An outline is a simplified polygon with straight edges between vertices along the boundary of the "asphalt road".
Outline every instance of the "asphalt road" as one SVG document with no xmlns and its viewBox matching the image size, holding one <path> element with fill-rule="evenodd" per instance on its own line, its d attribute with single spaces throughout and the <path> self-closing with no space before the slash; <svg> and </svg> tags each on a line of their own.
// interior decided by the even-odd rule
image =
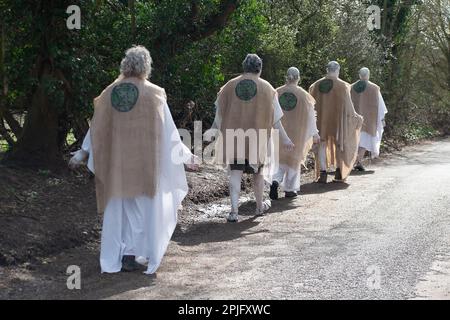
<svg viewBox="0 0 450 320">
<path fill-rule="evenodd" d="M 302 196 L 293 201 L 282 200 L 274 203 L 271 213 L 266 217 L 255 219 L 249 215 L 236 226 L 219 223 L 204 223 L 176 239 L 171 245 L 156 278 L 149 285 L 113 295 L 109 298 L 142 299 L 192 298 L 209 299 L 440 299 L 450 299 L 450 139 L 416 146 L 370 166 L 370 172 L 349 177 L 348 184 L 330 184 L 326 186 L 305 184 Z"/>
<path fill-rule="evenodd" d="M 0 273 L 3 279 L 12 279 L 0 286 L 0 297 L 11 299 L 267 299 L 450 299 L 450 139 L 415 146 L 371 164 L 368 173 L 350 176 L 346 184 L 329 184 L 325 186 L 306 182 L 302 187 L 302 195 L 293 201 L 283 199 L 274 203 L 269 215 L 261 218 L 253 218 L 253 202 L 243 204 L 241 220 L 238 224 L 224 224 L 227 206 L 220 203 L 211 204 L 199 212 L 199 219 L 192 228 L 177 232 L 171 243 L 155 278 L 138 273 L 100 274 L 98 263 L 98 243 L 74 249 L 48 259 L 41 265 L 34 268 L 4 268 Z M 71 264 L 79 265 L 82 272 L 81 290 L 68 290 L 66 268 Z"/>
</svg>

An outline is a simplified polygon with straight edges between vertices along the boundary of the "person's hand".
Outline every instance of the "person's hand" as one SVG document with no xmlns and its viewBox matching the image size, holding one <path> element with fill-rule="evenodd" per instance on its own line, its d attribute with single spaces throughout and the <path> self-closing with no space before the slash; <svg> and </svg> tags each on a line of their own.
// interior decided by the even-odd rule
<svg viewBox="0 0 450 320">
<path fill-rule="evenodd" d="M 199 165 L 197 164 L 186 164 L 186 167 L 188 171 L 194 172 L 199 171 Z"/>
<path fill-rule="evenodd" d="M 73 155 L 72 157 L 69 161 L 69 168 L 73 170 L 84 164 L 85 164 L 86 161 L 88 156 L 88 153 L 82 150 L 79 150 L 75 152 L 70 153 Z"/>
<path fill-rule="evenodd" d="M 284 148 L 286 152 L 291 152 L 293 151 L 295 147 L 294 143 L 290 140 L 284 143 Z"/>
<path fill-rule="evenodd" d="M 315 144 L 319 144 L 320 142 L 320 137 L 317 133 L 313 138 L 313 143 Z"/>
<path fill-rule="evenodd" d="M 198 171 L 199 169 L 200 158 L 195 155 L 192 155 L 192 156 L 189 163 L 186 164 L 186 168 L 190 171 Z"/>
</svg>

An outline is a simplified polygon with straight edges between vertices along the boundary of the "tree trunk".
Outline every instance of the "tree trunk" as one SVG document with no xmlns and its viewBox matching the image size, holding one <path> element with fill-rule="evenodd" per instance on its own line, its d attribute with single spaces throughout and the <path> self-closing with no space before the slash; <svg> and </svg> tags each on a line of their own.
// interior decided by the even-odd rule
<svg viewBox="0 0 450 320">
<path fill-rule="evenodd" d="M 48 60 L 42 59 L 42 66 L 39 68 L 42 72 L 39 78 L 40 80 L 38 86 L 33 94 L 31 105 L 27 114 L 22 134 L 13 148 L 5 157 L 5 162 L 8 164 L 37 167 L 46 167 L 48 168 L 58 166 L 63 163 L 58 144 L 58 115 L 56 109 L 51 105 L 47 92 L 46 94 L 44 83 L 47 77 L 51 77 L 50 66 Z"/>
<path fill-rule="evenodd" d="M 14 165 L 56 169 L 62 165 L 63 161 L 61 145 L 64 141 L 67 131 L 65 115 L 65 111 L 55 105 L 51 98 L 52 93 L 47 90 L 48 82 L 56 79 L 64 84 L 66 101 L 71 90 L 69 82 L 65 78 L 63 72 L 57 69 L 54 59 L 50 51 L 50 45 L 58 44 L 61 49 L 65 42 L 58 40 L 57 36 L 67 31 L 64 24 L 57 23 L 57 19 L 61 19 L 56 13 L 67 8 L 68 1 L 50 1 L 40 0 L 33 8 L 33 18 L 41 22 L 35 31 L 35 37 L 39 38 L 40 46 L 37 51 L 35 67 L 32 73 L 37 81 L 36 87 L 30 89 L 31 93 L 31 103 L 28 107 L 22 131 L 12 149 L 4 156 L 4 162 L 10 165 Z"/>
<path fill-rule="evenodd" d="M 131 15 L 131 33 L 132 45 L 135 45 L 136 39 L 136 17 L 135 4 L 135 0 L 128 0 L 128 4 Z"/>
</svg>

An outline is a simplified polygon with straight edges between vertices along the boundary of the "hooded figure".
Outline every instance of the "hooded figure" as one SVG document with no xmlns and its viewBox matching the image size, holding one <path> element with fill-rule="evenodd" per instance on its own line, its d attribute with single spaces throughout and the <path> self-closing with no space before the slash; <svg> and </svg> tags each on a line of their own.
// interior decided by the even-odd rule
<svg viewBox="0 0 450 320">
<path fill-rule="evenodd" d="M 288 68 L 285 85 L 277 89 L 280 104 L 284 114 L 282 122 L 287 134 L 292 140 L 295 146 L 293 152 L 287 152 L 280 149 L 279 164 L 279 171 L 274 175 L 269 197 L 274 200 L 278 199 L 278 186 L 281 184 L 287 198 L 294 198 L 300 190 L 300 184 L 301 166 L 304 162 L 314 142 L 319 143 L 320 139 L 316 124 L 316 113 L 314 108 L 315 100 L 309 93 L 302 88 L 298 86 L 300 79 L 300 72 L 296 67 Z"/>
<path fill-rule="evenodd" d="M 317 81 L 310 87 L 309 91 L 316 101 L 317 121 L 317 125 L 321 141 L 316 156 L 316 174 L 319 183 L 327 183 L 327 169 L 332 165 L 336 168 L 335 181 L 340 182 L 344 181 L 350 173 L 356 160 L 357 156 L 360 133 L 363 121 L 362 117 L 356 113 L 351 99 L 350 90 L 350 84 L 339 79 L 340 66 L 337 62 L 333 61 L 327 65 L 327 76 Z"/>
<path fill-rule="evenodd" d="M 379 86 L 369 81 L 370 77 L 370 70 L 367 68 L 362 68 L 359 72 L 360 80 L 352 85 L 351 96 L 356 111 L 363 116 L 364 120 L 361 132 L 359 147 L 358 157 L 355 169 L 361 171 L 365 171 L 365 169 L 361 162 L 367 150 L 370 152 L 373 159 L 379 156 L 381 142 L 385 124 L 385 116 L 387 112 L 387 109 L 380 91 Z"/>
<path fill-rule="evenodd" d="M 102 272 L 112 273 L 142 269 L 142 265 L 147 265 L 146 274 L 155 273 L 160 264 L 176 225 L 177 219 L 177 212 L 188 190 L 183 162 L 193 163 L 194 159 L 189 149 L 182 143 L 167 104 L 165 90 L 146 80 L 151 72 L 151 58 L 147 49 L 139 45 L 127 50 L 125 58 L 121 62 L 119 78 L 106 88 L 94 101 L 94 114 L 90 128 L 83 142 L 82 149 L 76 152 L 68 164 L 73 168 L 87 160 L 88 169 L 95 174 L 98 213 L 104 213 L 101 243 L 100 263 Z M 194 170 L 196 165 L 190 165 Z"/>
<path fill-rule="evenodd" d="M 254 189 L 256 201 L 256 216 L 263 215 L 271 206 L 270 200 L 263 201 L 264 181 L 271 182 L 271 177 L 277 167 L 276 158 L 276 149 L 273 143 L 273 138 L 279 136 L 273 134 L 272 128 L 278 129 L 283 144 L 286 149 L 292 150 L 293 146 L 280 121 L 283 115 L 279 104 L 276 90 L 266 81 L 260 78 L 262 67 L 262 60 L 255 54 L 248 54 L 243 63 L 243 74 L 231 80 L 223 86 L 218 94 L 216 102 L 216 116 L 212 128 L 218 134 L 215 145 L 215 163 L 224 167 L 228 168 L 230 183 L 231 212 L 227 218 L 228 222 L 238 222 L 239 195 L 241 188 L 241 181 L 243 173 L 252 174 L 254 179 Z"/>
</svg>

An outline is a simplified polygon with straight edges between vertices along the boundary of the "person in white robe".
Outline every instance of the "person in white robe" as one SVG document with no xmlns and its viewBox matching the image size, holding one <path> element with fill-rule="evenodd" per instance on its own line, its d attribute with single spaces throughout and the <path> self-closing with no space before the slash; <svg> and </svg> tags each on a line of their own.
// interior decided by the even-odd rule
<svg viewBox="0 0 450 320">
<path fill-rule="evenodd" d="M 219 137 L 216 141 L 216 162 L 227 168 L 229 176 L 229 183 L 231 203 L 231 212 L 227 218 L 228 222 L 238 222 L 239 216 L 239 201 L 242 177 L 244 173 L 253 175 L 256 204 L 256 216 L 264 215 L 271 206 L 270 199 L 264 200 L 264 191 L 265 183 L 271 184 L 273 174 L 278 170 L 278 142 L 280 139 L 284 148 L 289 151 L 293 151 L 294 145 L 287 135 L 281 122 L 283 115 L 276 91 L 269 83 L 260 77 L 262 70 L 262 59 L 255 54 L 248 54 L 243 62 L 243 74 L 231 80 L 221 88 L 215 103 L 216 109 L 216 116 L 210 132 L 219 132 Z M 236 147 L 245 149 L 245 156 L 239 158 L 239 151 L 233 150 L 230 154 L 225 151 L 219 152 L 223 147 L 229 150 L 237 146 L 228 146 L 229 140 L 225 143 L 226 133 L 229 129 L 235 132 L 255 131 L 256 141 L 240 145 Z M 252 158 L 252 146 L 257 146 L 255 152 L 256 156 Z M 277 131 L 279 139 L 274 142 Z M 260 138 L 267 133 L 266 140 Z M 257 158 L 254 162 L 250 159 Z"/>
<path fill-rule="evenodd" d="M 358 149 L 358 145 L 363 118 L 355 110 L 352 102 L 350 89 L 351 85 L 339 78 L 340 72 L 340 64 L 336 61 L 330 61 L 326 67 L 327 73 L 325 77 L 320 79 L 312 84 L 309 91 L 316 101 L 315 107 L 317 114 L 317 124 L 321 141 L 315 152 L 316 165 L 315 163 L 317 183 L 327 184 L 328 180 L 328 169 L 334 166 L 335 170 L 334 178 L 333 182 L 341 183 L 345 182 L 352 170 L 357 157 Z"/>
<path fill-rule="evenodd" d="M 150 76 L 152 59 L 146 47 L 138 46 L 127 50 L 120 69 L 121 73 L 119 78 L 94 100 L 95 109 L 93 121 L 80 150 L 76 152 L 69 162 L 69 167 L 74 168 L 86 162 L 88 169 L 95 174 L 98 168 L 100 175 L 105 169 L 116 173 L 112 175 L 107 172 L 106 176 L 112 184 L 121 181 L 120 192 L 113 193 L 105 199 L 103 207 L 99 201 L 99 196 L 104 197 L 107 188 L 96 174 L 96 184 L 99 212 L 104 212 L 100 254 L 101 273 L 112 273 L 145 269 L 146 274 L 154 274 L 160 265 L 177 223 L 177 212 L 188 191 L 184 163 L 192 170 L 196 170 L 195 158 L 187 147 L 183 144 L 168 107 L 164 90 L 146 80 Z M 127 192 L 136 185 L 146 186 L 133 194 Z M 143 155 L 143 160 L 128 158 L 134 155 Z M 146 173 L 147 169 L 151 172 L 152 181 L 148 181 Z M 155 168 L 146 169 L 143 165 L 154 164 Z M 125 180 L 129 180 L 128 190 L 124 190 Z M 154 186 L 153 192 L 147 193 L 148 186 Z M 107 138 L 102 137 L 102 131 L 108 132 Z M 129 176 L 120 175 L 121 172 L 130 172 Z M 148 132 L 152 135 L 145 135 L 141 132 Z M 150 143 L 149 140 L 159 141 Z M 109 150 L 105 157 L 105 150 Z M 147 158 L 153 159 L 150 163 Z"/>
<path fill-rule="evenodd" d="M 284 150 L 280 150 L 279 170 L 274 176 L 270 191 L 270 197 L 273 201 L 278 199 L 278 187 L 281 186 L 286 198 L 295 198 L 300 190 L 301 182 L 301 166 L 304 162 L 309 151 L 314 143 L 319 144 L 320 138 L 316 122 L 316 113 L 314 108 L 315 102 L 314 98 L 305 90 L 298 85 L 300 80 L 300 72 L 298 68 L 290 67 L 287 72 L 285 85 L 277 89 L 280 104 L 285 114 L 281 121 L 285 129 L 287 134 L 292 140 L 295 145 L 293 152 L 284 152 Z"/>
<path fill-rule="evenodd" d="M 359 143 L 358 157 L 354 169 L 360 171 L 365 171 L 362 161 L 367 151 L 369 151 L 372 159 L 379 157 L 381 143 L 385 125 L 385 116 L 388 112 L 379 87 L 370 81 L 370 70 L 365 67 L 360 69 L 359 74 L 360 80 L 352 85 L 352 98 L 356 111 L 363 116 L 364 120 Z"/>
</svg>

